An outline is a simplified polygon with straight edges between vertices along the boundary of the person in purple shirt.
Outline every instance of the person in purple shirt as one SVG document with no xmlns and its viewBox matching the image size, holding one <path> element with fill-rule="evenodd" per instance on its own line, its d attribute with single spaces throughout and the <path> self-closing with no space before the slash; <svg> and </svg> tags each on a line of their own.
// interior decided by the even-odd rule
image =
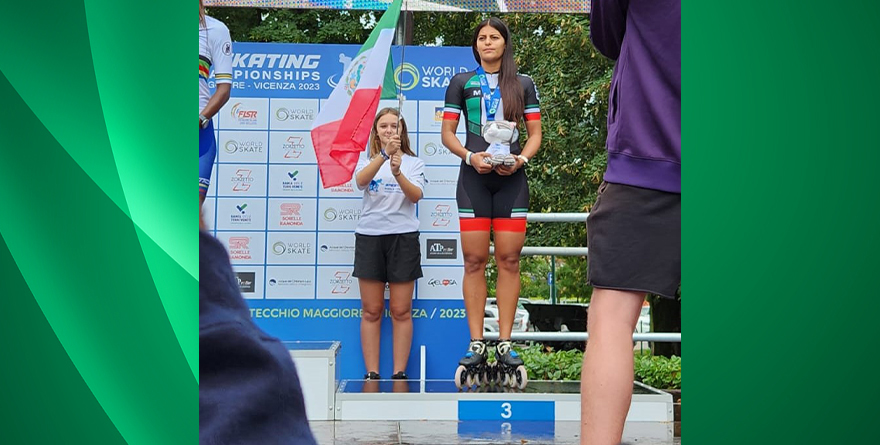
<svg viewBox="0 0 880 445">
<path fill-rule="evenodd" d="M 583 364 L 581 391 L 581 444 L 607 445 L 620 443 L 632 395 L 633 369 L 632 335 L 647 293 L 674 298 L 681 284 L 681 15 L 680 0 L 593 0 L 590 15 L 590 36 L 597 50 L 615 62 L 609 97 L 607 149 L 608 163 L 598 197 L 587 220 L 589 282 L 594 288 L 588 314 L 589 339 Z"/>
</svg>

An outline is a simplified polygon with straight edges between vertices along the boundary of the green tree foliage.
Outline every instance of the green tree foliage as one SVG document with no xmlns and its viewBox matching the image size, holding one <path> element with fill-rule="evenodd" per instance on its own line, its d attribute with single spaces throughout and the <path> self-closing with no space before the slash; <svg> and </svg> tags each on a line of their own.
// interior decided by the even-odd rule
<svg viewBox="0 0 880 445">
<path fill-rule="evenodd" d="M 207 13 L 224 22 L 229 28 L 233 41 L 264 42 L 304 43 L 360 44 L 365 41 L 376 21 L 377 15 L 375 11 L 352 10 L 348 11 L 305 9 L 228 8 L 227 8 L 208 8 Z"/>
</svg>

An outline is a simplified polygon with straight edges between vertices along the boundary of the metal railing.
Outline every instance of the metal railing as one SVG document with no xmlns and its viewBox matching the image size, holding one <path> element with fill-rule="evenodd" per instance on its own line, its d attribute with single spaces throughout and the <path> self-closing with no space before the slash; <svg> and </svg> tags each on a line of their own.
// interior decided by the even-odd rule
<svg viewBox="0 0 880 445">
<path fill-rule="evenodd" d="M 516 341 L 587 341 L 589 336 L 587 332 L 513 332 L 511 336 L 511 340 Z M 633 341 L 664 342 L 681 343 L 681 333 L 653 333 L 633 333 Z M 498 340 L 500 335 L 496 332 L 485 332 L 484 337 L 488 340 Z"/>
<path fill-rule="evenodd" d="M 588 252 L 588 248 L 584 247 L 547 247 L 525 246 L 521 250 L 521 255 L 540 255 L 563 256 L 586 256 Z M 489 254 L 494 256 L 494 246 L 490 246 Z"/>
<path fill-rule="evenodd" d="M 589 336 L 587 332 L 512 332 L 511 339 L 515 341 L 587 341 Z M 588 247 L 557 247 L 535 246 L 524 246 L 520 255 L 580 256 L 586 256 L 588 252 Z M 587 221 L 589 213 L 527 213 L 527 222 L 561 222 L 578 223 Z M 681 333 L 641 333 L 635 332 L 632 337 L 634 342 L 666 342 L 681 343 Z M 484 337 L 488 340 L 498 340 L 499 334 L 495 332 L 486 332 Z M 494 246 L 490 246 L 490 255 L 494 255 Z M 555 259 L 551 259 L 551 264 L 555 265 Z"/>
<path fill-rule="evenodd" d="M 527 213 L 526 218 L 528 222 L 586 222 L 589 213 Z"/>
</svg>

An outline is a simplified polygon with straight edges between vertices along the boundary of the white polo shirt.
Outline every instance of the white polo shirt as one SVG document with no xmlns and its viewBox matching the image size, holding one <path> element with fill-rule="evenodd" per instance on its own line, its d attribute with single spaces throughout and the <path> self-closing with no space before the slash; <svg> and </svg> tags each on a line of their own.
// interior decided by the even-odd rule
<svg viewBox="0 0 880 445">
<path fill-rule="evenodd" d="M 232 68 L 233 56 L 231 40 L 229 31 L 225 24 L 215 18 L 205 15 L 206 27 L 199 23 L 199 112 L 201 112 L 207 104 L 211 95 L 208 83 L 209 73 L 213 70 L 215 83 L 232 83 Z"/>
<path fill-rule="evenodd" d="M 416 204 L 410 201 L 405 195 L 391 171 L 390 161 L 385 161 L 366 188 L 357 187 L 364 191 L 363 206 L 361 215 L 355 232 L 364 235 L 378 235 L 399 234 L 419 231 L 419 222 L 416 216 Z M 417 157 L 404 154 L 401 160 L 400 173 L 424 193 L 425 182 L 424 167 L 424 162 Z M 370 162 L 368 149 L 361 156 L 355 170 L 355 177 Z"/>
</svg>

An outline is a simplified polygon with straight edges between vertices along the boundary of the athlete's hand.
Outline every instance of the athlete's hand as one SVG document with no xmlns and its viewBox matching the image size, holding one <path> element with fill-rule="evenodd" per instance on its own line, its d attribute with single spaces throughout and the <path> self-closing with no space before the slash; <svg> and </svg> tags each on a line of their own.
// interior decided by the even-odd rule
<svg viewBox="0 0 880 445">
<path fill-rule="evenodd" d="M 391 162 L 390 166 L 392 174 L 396 176 L 400 174 L 401 158 L 400 151 L 390 156 L 390 162 Z"/>
<path fill-rule="evenodd" d="M 485 161 L 490 158 L 491 158 L 491 154 L 484 152 L 476 152 L 471 155 L 471 164 L 474 169 L 480 174 L 487 174 L 493 170 L 493 166 Z"/>
<path fill-rule="evenodd" d="M 513 166 L 507 167 L 502 164 L 495 167 L 496 171 L 499 175 L 506 176 L 511 175 L 521 168 L 524 163 L 520 158 L 516 158 L 516 162 Z"/>
<path fill-rule="evenodd" d="M 391 156 L 399 152 L 401 144 L 399 135 L 393 135 L 390 139 L 388 144 L 385 149 L 388 156 Z"/>
</svg>

